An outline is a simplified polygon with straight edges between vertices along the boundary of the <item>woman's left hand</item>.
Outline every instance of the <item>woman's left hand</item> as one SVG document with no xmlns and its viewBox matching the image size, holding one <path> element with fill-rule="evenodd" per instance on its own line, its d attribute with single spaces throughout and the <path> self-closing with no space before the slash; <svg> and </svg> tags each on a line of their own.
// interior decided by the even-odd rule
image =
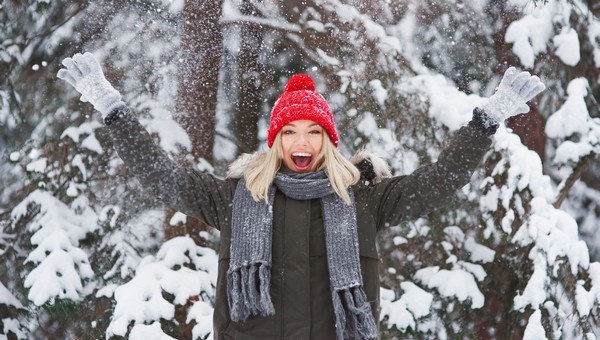
<svg viewBox="0 0 600 340">
<path fill-rule="evenodd" d="M 521 113 L 529 112 L 529 107 L 526 103 L 545 89 L 545 86 L 537 76 L 533 76 L 528 72 L 520 72 L 514 67 L 509 67 L 505 73 L 496 91 L 481 108 L 497 123 Z"/>
</svg>

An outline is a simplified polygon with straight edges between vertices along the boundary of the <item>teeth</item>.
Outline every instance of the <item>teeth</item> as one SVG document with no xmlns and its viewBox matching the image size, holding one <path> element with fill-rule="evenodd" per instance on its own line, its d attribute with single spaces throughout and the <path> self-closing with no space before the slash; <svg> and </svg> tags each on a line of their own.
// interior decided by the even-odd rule
<svg viewBox="0 0 600 340">
<path fill-rule="evenodd" d="M 291 155 L 298 157 L 310 157 L 311 155 L 310 153 L 300 152 L 295 152 Z"/>
</svg>

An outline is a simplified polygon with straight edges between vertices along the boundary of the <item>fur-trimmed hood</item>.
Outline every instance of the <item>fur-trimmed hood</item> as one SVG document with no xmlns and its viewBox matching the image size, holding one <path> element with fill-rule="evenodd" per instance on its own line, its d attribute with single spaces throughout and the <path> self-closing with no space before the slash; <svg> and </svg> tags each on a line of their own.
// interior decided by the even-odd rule
<svg viewBox="0 0 600 340">
<path fill-rule="evenodd" d="M 361 179 L 376 183 L 380 182 L 383 179 L 391 176 L 391 172 L 387 163 L 383 159 L 371 152 L 361 149 L 349 160 L 354 165 L 355 165 L 361 174 Z M 243 177 L 245 171 L 250 164 L 261 159 L 266 159 L 267 152 L 262 151 L 259 151 L 249 154 L 248 153 L 240 155 L 229 167 L 227 174 L 227 178 L 239 179 Z"/>
</svg>

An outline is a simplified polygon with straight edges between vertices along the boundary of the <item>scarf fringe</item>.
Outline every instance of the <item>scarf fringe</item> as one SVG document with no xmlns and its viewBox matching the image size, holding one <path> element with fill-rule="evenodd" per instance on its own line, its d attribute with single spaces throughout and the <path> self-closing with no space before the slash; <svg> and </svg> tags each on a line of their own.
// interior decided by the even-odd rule
<svg viewBox="0 0 600 340">
<path fill-rule="evenodd" d="M 246 320 L 249 316 L 260 315 L 264 316 L 276 314 L 270 296 L 270 284 L 271 276 L 270 267 L 264 263 L 254 263 L 249 265 L 236 268 L 230 268 L 227 273 L 228 293 L 228 302 L 232 321 L 237 322 Z"/>
<path fill-rule="evenodd" d="M 337 340 L 343 340 L 351 337 L 356 340 L 363 339 L 376 339 L 378 336 L 377 326 L 372 313 L 370 304 L 362 287 L 357 286 L 333 292 L 333 300 L 335 317 L 336 333 Z"/>
</svg>

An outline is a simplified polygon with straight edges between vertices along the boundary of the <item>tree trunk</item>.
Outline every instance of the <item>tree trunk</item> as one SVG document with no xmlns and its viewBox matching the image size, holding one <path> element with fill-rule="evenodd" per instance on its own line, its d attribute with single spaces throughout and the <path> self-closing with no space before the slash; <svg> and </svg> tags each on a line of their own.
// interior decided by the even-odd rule
<svg viewBox="0 0 600 340">
<path fill-rule="evenodd" d="M 187 166 L 194 166 L 202 157 L 210 163 L 213 159 L 213 152 L 215 129 L 215 114 L 217 103 L 217 95 L 219 84 L 219 73 L 221 62 L 223 37 L 220 19 L 224 0 L 203 0 L 201 1 L 186 1 L 184 5 L 181 44 L 181 57 L 179 65 L 179 83 L 176 107 L 177 114 L 176 119 L 188 133 L 192 143 L 191 158 L 183 156 L 179 159 Z M 205 240 L 199 236 L 200 231 L 207 230 L 207 226 L 200 221 L 189 217 L 183 225 L 170 226 L 169 222 L 175 211 L 167 208 L 165 219 L 165 239 L 187 234 L 192 237 L 197 244 L 205 246 Z"/>
<path fill-rule="evenodd" d="M 506 122 L 507 126 L 512 129 L 514 133 L 520 137 L 523 144 L 530 150 L 536 152 L 539 156 L 543 164 L 545 164 L 545 159 L 546 155 L 545 150 L 546 146 L 545 123 L 546 123 L 543 117 L 541 116 L 537 107 L 530 104 L 530 112 L 509 118 Z"/>
<path fill-rule="evenodd" d="M 224 0 L 207 0 L 195 1 L 191 0 L 184 3 L 181 44 L 181 57 L 179 65 L 179 82 L 176 106 L 176 119 L 188 133 L 192 143 L 191 158 L 181 155 L 180 162 L 187 166 L 193 166 L 202 158 L 211 163 L 213 159 L 213 151 L 215 130 L 217 99 L 223 42 L 222 26 L 220 20 Z M 174 226 L 170 226 L 170 220 L 176 211 L 167 207 L 165 219 L 165 240 L 182 235 L 189 235 L 197 245 L 206 246 L 207 242 L 199 233 L 208 230 L 208 226 L 201 221 L 188 216 L 185 222 Z M 185 306 L 178 306 L 175 312 L 179 327 L 175 331 L 177 336 L 181 338 L 191 338 L 194 321 L 190 324 L 185 323 L 190 305 L 189 301 Z M 197 300 L 197 296 L 189 298 Z"/>
<path fill-rule="evenodd" d="M 195 162 L 202 157 L 211 163 L 213 157 L 212 150 L 214 145 L 215 123 L 215 112 L 217 103 L 218 79 L 221 62 L 223 37 L 220 19 L 223 4 L 223 0 L 205 0 L 201 1 L 186 1 L 184 6 L 181 45 L 181 61 L 179 65 L 179 84 L 176 108 L 178 121 L 188 133 L 192 141 L 192 148 L 191 153 Z"/>
<path fill-rule="evenodd" d="M 241 25 L 241 44 L 239 56 L 238 73 L 239 88 L 235 110 L 235 116 L 232 122 L 234 134 L 238 143 L 238 153 L 255 151 L 258 147 L 258 122 L 260 114 L 261 94 L 261 80 L 262 68 L 259 62 L 259 54 L 262 48 L 263 38 L 262 28 L 256 24 L 246 23 Z M 257 15 L 257 12 L 252 1 L 244 0 L 240 5 L 240 12 L 244 15 Z"/>
</svg>

